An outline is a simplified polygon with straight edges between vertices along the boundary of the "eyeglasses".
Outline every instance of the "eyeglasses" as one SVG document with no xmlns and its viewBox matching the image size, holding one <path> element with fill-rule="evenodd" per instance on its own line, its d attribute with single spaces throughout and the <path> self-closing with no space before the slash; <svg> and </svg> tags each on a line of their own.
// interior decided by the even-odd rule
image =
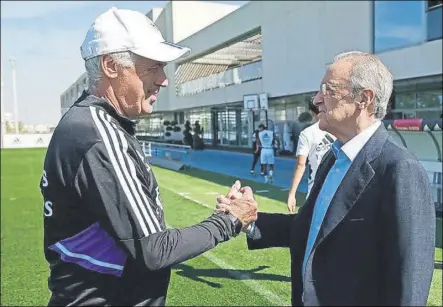
<svg viewBox="0 0 443 307">
<path fill-rule="evenodd" d="M 330 87 L 327 83 L 321 83 L 320 88 L 320 93 L 325 97 L 330 97 L 335 96 L 333 97 L 337 98 L 336 91 Z M 342 89 L 346 88 L 346 86 L 342 85 L 334 85 L 334 87 Z M 341 99 L 351 94 L 351 92 L 350 92 L 347 94 L 343 95 L 340 99 Z"/>
<path fill-rule="evenodd" d="M 320 92 L 323 96 L 327 96 L 327 97 L 331 96 L 334 92 L 329 86 L 329 85 L 325 83 L 321 83 L 320 88 Z"/>
</svg>

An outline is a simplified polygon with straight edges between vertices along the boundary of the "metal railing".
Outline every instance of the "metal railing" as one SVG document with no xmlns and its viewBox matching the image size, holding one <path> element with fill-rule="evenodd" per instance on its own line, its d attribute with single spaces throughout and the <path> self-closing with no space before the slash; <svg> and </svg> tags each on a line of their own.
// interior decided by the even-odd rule
<svg viewBox="0 0 443 307">
<path fill-rule="evenodd" d="M 437 215 L 441 218 L 443 208 L 442 201 L 443 197 L 442 180 L 442 119 L 425 120 L 419 119 L 409 119 L 407 120 L 385 120 L 384 124 L 387 129 L 395 141 L 409 149 L 419 160 L 427 172 L 431 185 Z"/>
<path fill-rule="evenodd" d="M 185 168 L 190 168 L 192 161 L 192 153 L 193 151 L 191 147 L 187 145 L 181 145 L 164 143 L 141 141 L 143 150 L 148 161 L 150 158 L 155 157 L 167 160 L 176 161 L 183 163 Z"/>
</svg>

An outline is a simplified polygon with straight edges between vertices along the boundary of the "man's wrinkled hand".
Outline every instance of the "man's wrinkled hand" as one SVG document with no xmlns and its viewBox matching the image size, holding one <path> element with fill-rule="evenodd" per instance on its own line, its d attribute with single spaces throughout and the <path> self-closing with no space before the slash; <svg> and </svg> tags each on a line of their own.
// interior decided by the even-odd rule
<svg viewBox="0 0 443 307">
<path fill-rule="evenodd" d="M 258 205 L 254 198 L 252 190 L 250 187 L 244 187 L 237 190 L 239 191 L 232 194 L 228 193 L 229 197 L 225 196 L 221 196 L 217 197 L 217 210 L 226 212 L 231 214 L 241 221 L 243 227 L 246 227 L 257 219 L 257 213 Z M 232 187 L 230 192 L 233 190 L 234 186 Z M 241 195 L 241 197 L 237 196 Z M 234 187 L 237 188 L 238 186 Z"/>
<path fill-rule="evenodd" d="M 242 196 L 243 195 L 241 191 L 240 191 L 242 187 L 241 186 L 241 182 L 238 180 L 237 179 L 226 196 L 227 198 L 232 200 L 236 199 L 240 199 Z"/>
<path fill-rule="evenodd" d="M 241 182 L 237 179 L 234 184 L 232 186 L 230 190 L 226 195 L 227 196 L 218 196 L 217 199 L 216 211 L 219 212 L 225 212 L 225 209 L 221 208 L 218 203 L 223 203 L 227 205 L 230 205 L 230 201 L 236 199 L 238 199 L 242 197 L 242 193 L 240 192 L 241 186 Z"/>
</svg>

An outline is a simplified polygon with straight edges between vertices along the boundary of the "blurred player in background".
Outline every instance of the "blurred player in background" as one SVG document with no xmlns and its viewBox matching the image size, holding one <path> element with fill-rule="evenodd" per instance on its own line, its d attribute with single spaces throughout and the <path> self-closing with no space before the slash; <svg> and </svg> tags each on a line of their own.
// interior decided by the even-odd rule
<svg viewBox="0 0 443 307">
<path fill-rule="evenodd" d="M 260 148 L 258 143 L 259 135 L 259 130 L 255 130 L 253 134 L 253 138 L 252 142 L 253 146 L 253 160 L 250 172 L 250 174 L 254 176 L 255 174 L 255 167 L 257 163 L 260 156 Z"/>
<path fill-rule="evenodd" d="M 308 180 L 308 191 L 306 197 L 307 198 L 313 185 L 315 176 L 319 165 L 324 155 L 330 148 L 335 139 L 335 137 L 324 131 L 320 130 L 318 120 L 319 108 L 315 105 L 313 100 L 311 100 L 308 107 L 315 122 L 315 123 L 302 130 L 300 134 L 296 152 L 297 164 L 295 169 L 292 183 L 289 192 L 287 205 L 290 212 L 294 214 L 296 205 L 296 199 L 295 195 L 306 168 L 306 162 L 308 162 L 309 177 Z"/>
<path fill-rule="evenodd" d="M 259 147 L 261 151 L 260 156 L 262 176 L 265 178 L 265 183 L 273 183 L 273 175 L 275 158 L 274 153 L 274 146 L 275 140 L 273 131 L 269 130 L 261 123 L 258 128 L 259 128 L 259 136 L 258 141 L 259 143 Z M 269 164 L 269 180 L 268 178 L 267 167 Z"/>
</svg>

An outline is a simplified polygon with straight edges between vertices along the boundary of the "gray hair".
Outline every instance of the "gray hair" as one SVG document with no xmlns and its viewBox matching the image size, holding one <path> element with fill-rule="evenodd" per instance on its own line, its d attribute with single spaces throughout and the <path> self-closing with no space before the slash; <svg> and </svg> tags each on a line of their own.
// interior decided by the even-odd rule
<svg viewBox="0 0 443 307">
<path fill-rule="evenodd" d="M 98 85 L 103 77 L 103 73 L 101 65 L 101 58 L 104 56 L 98 56 L 89 59 L 85 61 L 85 67 L 87 75 L 88 83 L 88 90 L 94 93 Z M 122 67 L 127 68 L 135 67 L 134 66 L 137 58 L 135 54 L 129 51 L 123 52 L 118 52 L 110 54 L 110 55 L 115 62 Z"/>
<path fill-rule="evenodd" d="M 378 57 L 372 54 L 358 51 L 351 51 L 339 54 L 335 57 L 333 62 L 348 58 L 352 61 L 355 61 L 350 74 L 350 84 L 353 97 L 359 94 L 360 90 L 363 88 L 368 88 L 374 91 L 374 109 L 375 117 L 380 120 L 384 118 L 387 112 L 387 109 L 393 89 L 393 78 L 392 74 L 387 67 Z"/>
</svg>

